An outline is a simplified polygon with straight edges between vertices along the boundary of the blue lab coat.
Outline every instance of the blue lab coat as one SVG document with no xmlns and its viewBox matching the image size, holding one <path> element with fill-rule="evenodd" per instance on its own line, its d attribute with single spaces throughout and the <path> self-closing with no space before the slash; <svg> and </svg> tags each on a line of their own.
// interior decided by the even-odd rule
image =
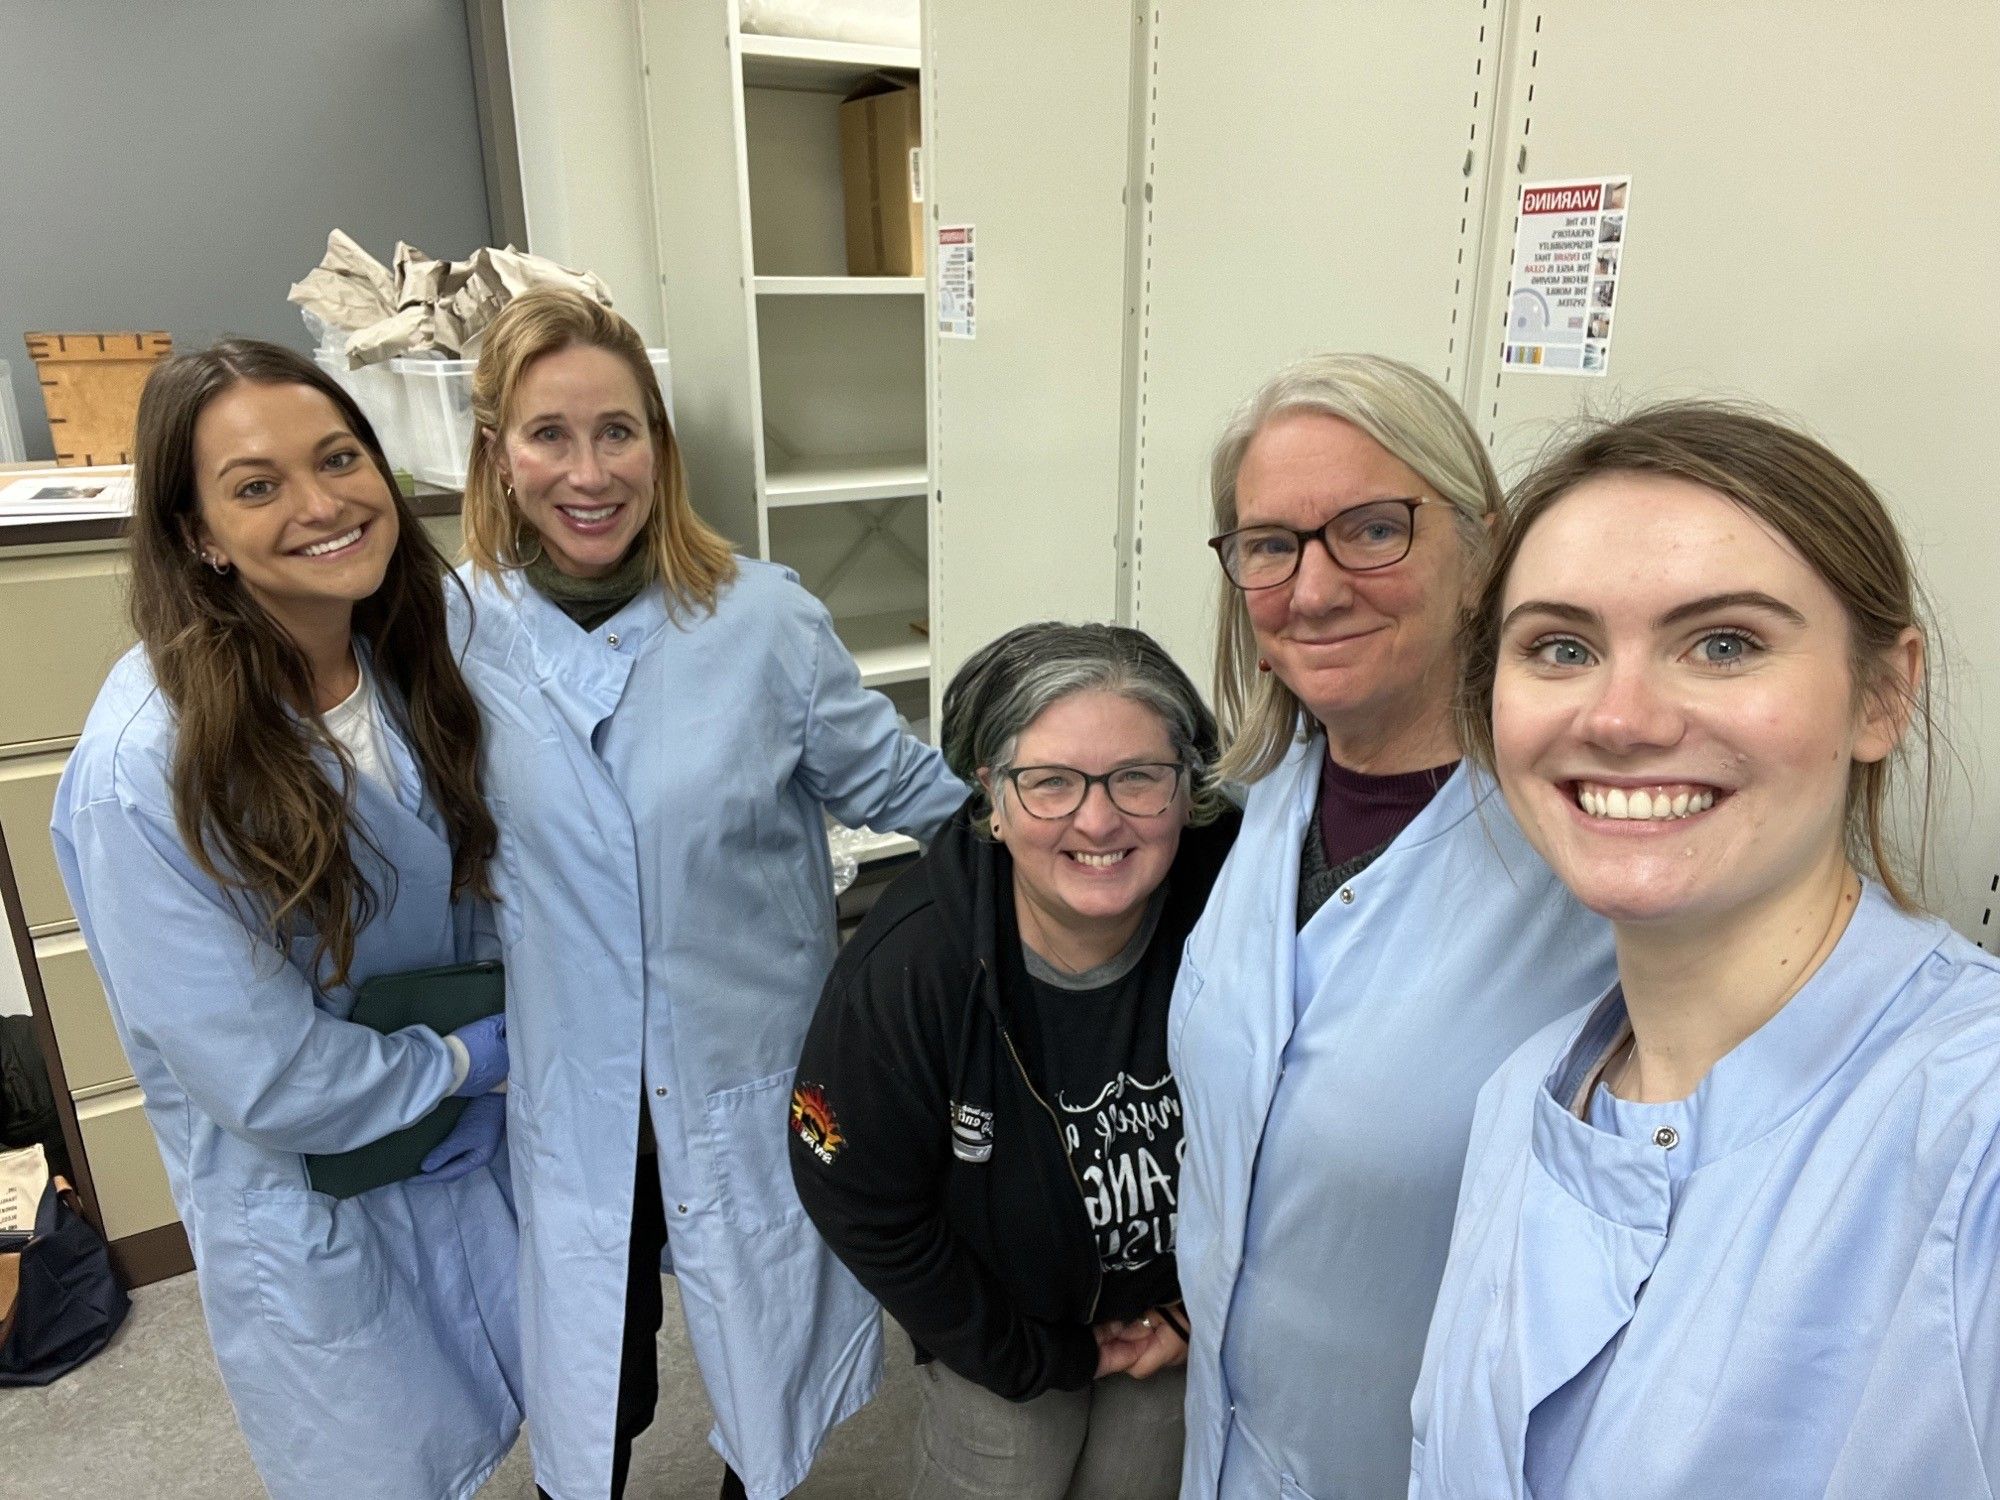
<svg viewBox="0 0 2000 1500">
<path fill-rule="evenodd" d="M 395 1183 L 344 1201 L 309 1191 L 302 1154 L 351 1150 L 423 1118 L 452 1090 L 454 1066 L 443 1039 L 421 1026 L 386 1036 L 345 1020 L 354 991 L 316 983 L 307 937 L 282 949 L 191 861 L 176 827 L 169 787 L 176 726 L 141 649 L 133 648 L 106 679 L 58 787 L 52 828 L 58 864 L 138 1083 L 192 1250 L 216 1358 L 259 1473 L 277 1500 L 436 1500 L 473 1494 L 511 1445 L 519 1427 L 515 1225 L 502 1170 L 482 1169 L 454 1183 Z M 357 935 L 350 980 L 492 956 L 491 933 L 476 933 L 474 904 L 450 900 L 452 858 L 443 823 L 398 727 L 384 724 L 395 791 L 361 777 L 356 816 L 381 858 L 354 839 L 355 858 L 381 897 L 379 912 Z"/>
<path fill-rule="evenodd" d="M 1620 993 L 1551 1026 L 1517 1052 L 1482 1094 L 1452 1245 L 1414 1405 L 1411 1497 L 1673 1500 L 1871 1500 L 1990 1496 L 2000 1484 L 2000 1000 L 2000 964 L 1936 920 L 1905 915 L 1872 884 L 1830 957 L 1779 1013 L 1719 1061 L 1687 1099 L 1651 1106 L 1614 1101 L 1588 1124 L 1567 1108 L 1625 1024 Z"/>
<path fill-rule="evenodd" d="M 822 810 L 847 823 L 931 834 L 966 796 L 935 750 L 901 732 L 888 700 L 864 688 L 823 607 L 781 567 L 746 560 L 714 612 L 671 617 L 664 591 L 654 586 L 589 633 L 515 574 L 502 581 L 476 576 L 466 670 L 487 719 L 490 794 L 501 831 L 498 914 L 509 971 L 510 1137 L 523 1234 L 522 1289 L 529 1420 L 539 1482 L 558 1500 L 594 1500 L 608 1492 L 641 1096 L 652 1121 L 680 1302 L 717 1422 L 710 1440 L 759 1500 L 786 1493 L 803 1479 L 827 1430 L 869 1400 L 881 1377 L 880 1311 L 816 1235 L 793 1189 L 785 1146 L 793 1068 L 835 950 L 833 895 Z"/>
<path fill-rule="evenodd" d="M 1481 1083 L 1525 1037 L 1603 989 L 1613 971 L 1609 928 L 1579 908 L 1526 844 L 1491 781 L 1463 766 L 1379 857 L 1297 931 L 1299 851 L 1316 802 L 1324 743 L 1315 736 L 1251 788 L 1242 832 L 1186 949 L 1168 1035 L 1188 1122 L 1178 1247 L 1192 1334 L 1183 1495 L 1376 1500 L 1405 1484 L 1409 1443 L 1408 1402 L 1448 1245 L 1452 1210 L 1475 1100 Z"/>
</svg>

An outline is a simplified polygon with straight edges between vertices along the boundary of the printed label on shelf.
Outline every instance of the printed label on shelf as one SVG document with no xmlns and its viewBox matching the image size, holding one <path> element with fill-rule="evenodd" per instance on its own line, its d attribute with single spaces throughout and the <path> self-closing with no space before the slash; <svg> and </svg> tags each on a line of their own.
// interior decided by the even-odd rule
<svg viewBox="0 0 2000 1500">
<path fill-rule="evenodd" d="M 975 338 L 975 291 L 974 228 L 969 225 L 940 226 L 937 231 L 937 304 L 939 337 L 970 339 Z"/>
<path fill-rule="evenodd" d="M 1524 185 L 1521 194 L 1510 282 L 1503 368 L 1505 372 L 1600 376 L 1608 374 L 1616 296 L 1628 222 L 1631 177 L 1627 175 Z"/>
<path fill-rule="evenodd" d="M 908 154 L 909 162 L 910 195 L 912 203 L 921 203 L 925 202 L 922 166 L 922 155 L 921 146 L 911 147 Z"/>
</svg>

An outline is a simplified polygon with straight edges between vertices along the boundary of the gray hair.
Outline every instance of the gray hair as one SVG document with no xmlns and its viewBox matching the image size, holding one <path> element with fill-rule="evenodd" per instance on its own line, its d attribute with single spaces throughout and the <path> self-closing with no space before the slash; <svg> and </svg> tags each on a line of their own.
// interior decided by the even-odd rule
<svg viewBox="0 0 2000 1500">
<path fill-rule="evenodd" d="M 1020 736 L 1047 707 L 1077 692 L 1110 691 L 1153 710 L 1165 725 L 1175 754 L 1187 768 L 1191 797 L 1190 822 L 1198 826 L 1212 820 L 1226 804 L 1214 775 L 1219 739 L 1216 723 L 1191 680 L 1156 641 L 1140 630 L 1109 624 L 1070 624 L 1050 621 L 1017 627 L 981 648 L 960 667 L 943 694 L 941 748 L 952 770 L 973 789 L 983 818 L 992 808 L 976 776 L 981 767 L 998 773 L 1010 765 Z"/>
<path fill-rule="evenodd" d="M 1437 381 L 1407 363 L 1377 355 L 1339 353 L 1310 356 L 1278 371 L 1231 414 L 1211 453 L 1210 484 L 1215 535 L 1238 526 L 1237 480 L 1253 438 L 1276 417 L 1297 411 L 1315 412 L 1351 423 L 1411 470 L 1454 509 L 1469 557 L 1480 560 L 1488 545 L 1488 517 L 1499 514 L 1504 494 L 1487 450 L 1460 405 Z M 1215 676 L 1216 703 L 1227 746 L 1218 766 L 1223 778 L 1249 783 L 1270 772 L 1311 723 L 1306 707 L 1274 674 L 1257 672 L 1257 646 L 1241 591 L 1225 586 L 1219 599 Z"/>
</svg>

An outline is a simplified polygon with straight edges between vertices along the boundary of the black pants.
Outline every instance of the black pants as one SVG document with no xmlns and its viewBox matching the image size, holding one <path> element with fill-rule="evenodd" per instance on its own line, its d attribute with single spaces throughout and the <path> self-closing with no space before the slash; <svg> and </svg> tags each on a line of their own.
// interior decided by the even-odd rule
<svg viewBox="0 0 2000 1500">
<path fill-rule="evenodd" d="M 610 1493 L 613 1500 L 623 1497 L 630 1468 L 634 1440 L 653 1422 L 659 1394 L 657 1340 L 665 1311 L 660 1266 L 668 1237 L 656 1155 L 646 1151 L 638 1156 L 629 1244 L 626 1299 Z M 744 1500 L 745 1492 L 739 1476 L 725 1467 L 720 1500 Z M 548 1500 L 545 1490 L 536 1493 Z"/>
</svg>

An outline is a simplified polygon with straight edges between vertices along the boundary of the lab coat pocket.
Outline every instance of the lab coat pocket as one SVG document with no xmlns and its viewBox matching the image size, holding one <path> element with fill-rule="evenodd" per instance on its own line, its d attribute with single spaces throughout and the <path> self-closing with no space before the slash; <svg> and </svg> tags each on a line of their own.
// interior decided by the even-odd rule
<svg viewBox="0 0 2000 1500">
<path fill-rule="evenodd" d="M 804 1212 L 793 1186 L 786 1139 L 794 1070 L 788 1070 L 733 1089 L 708 1095 L 706 1105 L 711 1141 L 721 1165 L 723 1210 L 728 1223 L 737 1230 L 752 1231 L 773 1227 L 803 1217 Z"/>
<path fill-rule="evenodd" d="M 1314 1500 L 1313 1496 L 1288 1474 L 1282 1474 L 1280 1485 L 1280 1500 Z"/>
<path fill-rule="evenodd" d="M 391 1272 L 376 1224 L 360 1206 L 364 1199 L 341 1200 L 303 1189 L 247 1190 L 244 1195 L 245 1228 L 259 1298 L 265 1317 L 293 1342 L 315 1349 L 360 1341 L 384 1320 L 390 1305 Z"/>
</svg>

